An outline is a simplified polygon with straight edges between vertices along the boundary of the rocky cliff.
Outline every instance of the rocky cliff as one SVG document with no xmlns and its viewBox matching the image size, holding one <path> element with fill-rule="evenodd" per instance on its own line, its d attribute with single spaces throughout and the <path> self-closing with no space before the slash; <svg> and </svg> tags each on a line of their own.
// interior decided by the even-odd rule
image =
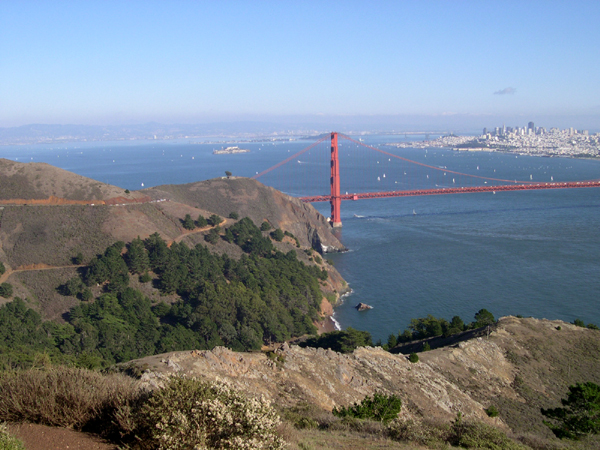
<svg viewBox="0 0 600 450">
<path fill-rule="evenodd" d="M 145 370 L 142 379 L 151 386 L 158 383 L 166 376 L 176 374 L 201 377 L 211 380 L 227 380 L 240 389 L 252 395 L 261 395 L 284 407 L 308 402 L 326 410 L 355 402 L 377 391 L 399 395 L 403 401 L 403 414 L 450 422 L 460 412 L 467 418 L 472 418 L 510 429 L 516 433 L 534 433 L 548 437 L 550 433 L 542 423 L 540 407 L 557 406 L 571 384 L 583 381 L 600 382 L 600 332 L 557 321 L 504 317 L 490 329 L 489 334 L 448 347 L 421 353 L 419 362 L 413 364 L 403 355 L 395 355 L 378 348 L 359 348 L 351 354 L 340 354 L 329 350 L 283 345 L 270 355 L 257 353 L 235 353 L 223 348 L 206 351 L 180 352 L 148 357 L 134 363 Z M 484 410 L 493 404 L 501 412 L 498 418 L 489 418 Z"/>
</svg>

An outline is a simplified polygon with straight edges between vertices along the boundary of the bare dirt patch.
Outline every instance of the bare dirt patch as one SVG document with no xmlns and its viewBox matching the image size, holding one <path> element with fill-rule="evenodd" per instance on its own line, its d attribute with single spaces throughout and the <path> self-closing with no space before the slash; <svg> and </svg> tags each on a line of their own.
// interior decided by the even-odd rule
<svg viewBox="0 0 600 450">
<path fill-rule="evenodd" d="M 24 442 L 26 450 L 115 450 L 118 448 L 113 444 L 109 443 L 96 436 L 87 433 L 79 432 L 70 429 L 51 427 L 43 425 L 22 423 L 23 424 L 9 424 L 9 431 Z"/>
</svg>

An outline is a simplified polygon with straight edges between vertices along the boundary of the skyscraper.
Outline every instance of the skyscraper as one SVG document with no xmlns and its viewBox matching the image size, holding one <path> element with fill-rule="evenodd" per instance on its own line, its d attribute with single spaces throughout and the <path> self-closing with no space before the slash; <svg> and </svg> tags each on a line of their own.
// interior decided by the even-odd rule
<svg viewBox="0 0 600 450">
<path fill-rule="evenodd" d="M 528 129 L 532 129 L 530 130 L 535 131 L 535 129 L 534 122 L 529 122 L 528 125 Z"/>
</svg>

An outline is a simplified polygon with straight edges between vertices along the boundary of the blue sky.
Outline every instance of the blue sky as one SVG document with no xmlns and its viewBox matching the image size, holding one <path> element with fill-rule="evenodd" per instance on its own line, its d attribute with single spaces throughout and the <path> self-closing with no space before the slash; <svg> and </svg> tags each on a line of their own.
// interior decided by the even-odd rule
<svg viewBox="0 0 600 450">
<path fill-rule="evenodd" d="M 366 123 L 404 121 L 420 124 L 454 122 L 472 126 L 498 126 L 501 119 L 511 125 L 525 125 L 530 119 L 547 126 L 600 127 L 600 59 L 598 55 L 600 44 L 600 2 L 596 1 L 291 1 L 90 1 L 80 2 L 4 0 L 0 2 L 0 128 L 33 123 L 72 124 L 115 124 L 154 121 L 166 123 L 195 123 L 238 120 L 327 121 L 341 118 L 365 119 Z"/>
</svg>

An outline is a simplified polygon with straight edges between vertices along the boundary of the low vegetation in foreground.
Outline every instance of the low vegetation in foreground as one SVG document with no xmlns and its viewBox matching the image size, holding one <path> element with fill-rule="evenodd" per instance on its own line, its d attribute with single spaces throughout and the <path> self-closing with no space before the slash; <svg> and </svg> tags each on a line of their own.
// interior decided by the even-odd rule
<svg viewBox="0 0 600 450">
<path fill-rule="evenodd" d="M 20 371 L 5 371 L 0 374 L 0 421 L 27 422 L 66 427 L 97 433 L 125 448 L 136 450 L 162 449 L 166 450 L 201 449 L 284 449 L 288 443 L 292 448 L 304 449 L 313 448 L 309 443 L 316 435 L 306 439 L 300 430 L 324 433 L 323 437 L 343 431 L 351 436 L 384 442 L 402 442 L 434 448 L 453 446 L 470 449 L 517 450 L 532 448 L 510 438 L 497 428 L 482 423 L 465 421 L 459 413 L 452 423 L 438 423 L 424 419 L 408 418 L 401 414 L 401 399 L 393 395 L 378 393 L 366 397 L 361 402 L 335 409 L 332 413 L 304 404 L 278 411 L 265 400 L 250 398 L 224 384 L 178 377 L 165 380 L 161 388 L 150 391 L 141 388 L 137 381 L 122 374 L 101 374 L 87 369 L 58 367 Z M 19 444 L 0 426 L 0 439 L 16 443 L 6 449 L 20 449 Z"/>
</svg>

